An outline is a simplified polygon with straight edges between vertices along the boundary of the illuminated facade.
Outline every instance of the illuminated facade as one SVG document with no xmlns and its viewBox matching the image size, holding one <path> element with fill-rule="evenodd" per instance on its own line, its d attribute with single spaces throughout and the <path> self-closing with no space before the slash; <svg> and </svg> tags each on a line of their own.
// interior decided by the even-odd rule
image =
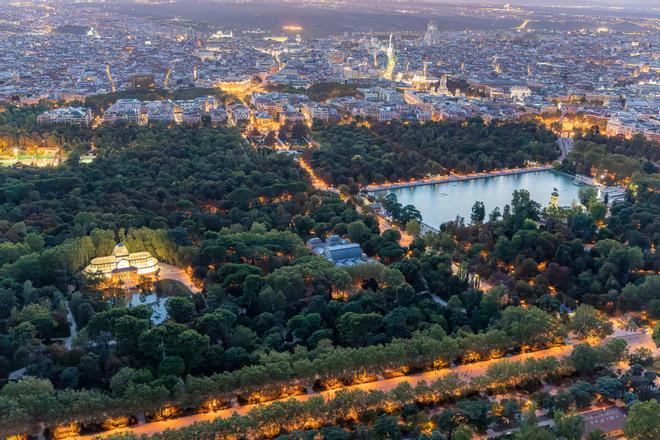
<svg viewBox="0 0 660 440">
<path fill-rule="evenodd" d="M 219 81 L 215 83 L 215 87 L 227 93 L 240 94 L 248 93 L 252 85 L 252 82 L 250 78 L 246 78 L 241 80 L 225 80 Z"/>
<path fill-rule="evenodd" d="M 113 248 L 112 255 L 94 258 L 84 270 L 87 275 L 101 277 L 109 281 L 136 281 L 142 277 L 155 277 L 159 271 L 159 267 L 158 260 L 148 252 L 140 252 L 130 253 L 124 244 L 120 243 Z"/>
<path fill-rule="evenodd" d="M 254 114 L 253 123 L 254 127 L 261 132 L 266 132 L 271 130 L 275 130 L 278 128 L 278 124 L 270 114 L 266 112 L 255 112 Z"/>
</svg>

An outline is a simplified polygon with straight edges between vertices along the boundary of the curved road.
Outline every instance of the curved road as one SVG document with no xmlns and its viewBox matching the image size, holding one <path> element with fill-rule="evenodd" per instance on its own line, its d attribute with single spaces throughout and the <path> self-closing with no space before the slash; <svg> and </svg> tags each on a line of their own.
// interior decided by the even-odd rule
<svg viewBox="0 0 660 440">
<path fill-rule="evenodd" d="M 373 390 L 390 391 L 402 382 L 407 382 L 413 387 L 421 381 L 431 382 L 449 373 L 457 373 L 465 378 L 470 378 L 483 375 L 488 367 L 494 363 L 502 361 L 519 361 L 531 358 L 540 358 L 553 356 L 559 360 L 568 357 L 573 349 L 573 345 L 564 345 L 544 350 L 517 355 L 511 357 L 473 363 L 456 367 L 430 371 L 415 375 L 398 377 L 387 379 L 310 394 L 289 397 L 281 400 L 295 399 L 303 401 L 316 396 L 330 398 L 339 390 L 361 390 L 368 391 Z M 167 420 L 141 424 L 130 427 L 117 429 L 94 435 L 74 437 L 78 440 L 91 440 L 95 438 L 102 438 L 122 432 L 128 432 L 138 435 L 151 435 L 169 429 L 179 429 L 199 422 L 228 417 L 235 413 L 243 416 L 258 404 L 251 404 L 202 414 L 198 414 Z M 628 349 L 633 349 L 644 347 L 649 348 L 657 354 L 658 350 L 653 342 L 649 333 L 633 333 L 617 330 L 615 336 L 625 339 L 628 343 Z"/>
</svg>

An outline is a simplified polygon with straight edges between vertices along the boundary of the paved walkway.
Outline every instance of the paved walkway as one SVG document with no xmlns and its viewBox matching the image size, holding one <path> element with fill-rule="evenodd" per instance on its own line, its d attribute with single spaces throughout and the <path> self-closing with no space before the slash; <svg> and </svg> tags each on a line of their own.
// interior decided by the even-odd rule
<svg viewBox="0 0 660 440">
<path fill-rule="evenodd" d="M 71 310 L 70 305 L 67 300 L 65 304 L 67 311 L 67 319 L 69 326 L 70 332 L 70 336 L 63 339 L 63 343 L 66 348 L 70 349 L 72 346 L 72 340 L 76 337 L 78 332 L 77 328 L 77 324 Z"/>
<path fill-rule="evenodd" d="M 519 168 L 512 168 L 489 172 L 462 174 L 453 174 L 439 175 L 421 179 L 414 179 L 407 181 L 378 184 L 365 185 L 362 189 L 368 191 L 378 191 L 418 186 L 477 179 L 498 176 L 511 175 L 532 172 L 544 171 L 552 168 L 551 164 L 538 166 Z"/>
<path fill-rule="evenodd" d="M 565 158 L 568 154 L 573 148 L 573 139 L 571 138 L 564 138 L 560 137 L 559 139 L 558 137 L 557 143 L 560 148 L 561 153 L 559 158 L 557 160 L 558 163 L 562 163 Z"/>
<path fill-rule="evenodd" d="M 176 266 L 160 262 L 159 265 L 160 269 L 159 278 L 162 280 L 173 280 L 181 282 L 185 286 L 193 293 L 198 293 L 202 290 L 194 284 L 192 279 L 188 273 L 184 270 Z"/>
<path fill-rule="evenodd" d="M 416 375 L 404 376 L 335 389 L 318 393 L 295 396 L 283 400 L 293 399 L 305 401 L 315 396 L 330 398 L 339 390 L 349 391 L 354 390 L 371 391 L 369 390 L 389 391 L 405 381 L 413 387 L 421 381 L 431 382 L 450 373 L 456 373 L 465 378 L 472 378 L 484 374 L 489 366 L 502 360 L 511 361 L 520 361 L 530 358 L 542 358 L 552 356 L 558 359 L 563 359 L 569 356 L 573 349 L 573 345 L 564 345 L 544 350 L 522 354 L 500 359 L 480 362 L 421 373 Z M 229 417 L 235 413 L 242 416 L 258 405 L 245 405 L 235 408 L 231 408 L 213 412 L 188 416 L 174 419 L 142 424 L 127 428 L 123 428 L 105 432 L 94 436 L 79 436 L 75 440 L 91 440 L 97 437 L 102 438 L 122 432 L 128 432 L 138 435 L 151 435 L 169 429 L 179 429 L 200 422 Z M 630 351 L 640 347 L 650 348 L 655 354 L 659 351 L 655 346 L 649 333 L 627 333 L 622 336 L 628 342 Z"/>
<path fill-rule="evenodd" d="M 68 301 L 66 301 L 65 306 L 67 310 L 67 321 L 69 326 L 70 334 L 69 336 L 62 338 L 53 338 L 54 341 L 61 341 L 64 347 L 68 349 L 72 349 L 72 341 L 76 336 L 78 332 L 77 325 L 75 319 L 73 315 Z"/>
</svg>

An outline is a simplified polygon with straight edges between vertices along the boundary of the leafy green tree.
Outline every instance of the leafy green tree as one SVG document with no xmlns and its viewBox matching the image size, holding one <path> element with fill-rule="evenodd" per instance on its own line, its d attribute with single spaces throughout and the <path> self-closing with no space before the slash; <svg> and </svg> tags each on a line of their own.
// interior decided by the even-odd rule
<svg viewBox="0 0 660 440">
<path fill-rule="evenodd" d="M 558 412 L 554 414 L 555 428 L 555 432 L 557 433 L 558 437 L 567 440 L 580 440 L 584 434 L 585 426 L 584 419 L 578 415 L 568 415 Z"/>
<path fill-rule="evenodd" d="M 422 219 L 422 215 L 418 209 L 412 205 L 404 206 L 398 219 L 397 219 L 400 224 L 406 225 L 409 221 L 415 220 L 421 223 Z"/>
<path fill-rule="evenodd" d="M 479 224 L 483 223 L 486 214 L 485 209 L 484 202 L 476 201 L 472 208 L 471 216 L 471 220 L 473 224 Z"/>
<path fill-rule="evenodd" d="M 195 321 L 195 327 L 200 333 L 208 335 L 213 343 L 221 340 L 226 341 L 229 337 L 230 331 L 235 325 L 237 321 L 237 317 L 234 313 L 227 309 L 219 308 L 210 313 L 205 314 L 203 315 Z"/>
<path fill-rule="evenodd" d="M 18 381 L 7 383 L 4 388 L 0 391 L 0 397 L 9 399 L 14 402 L 25 411 L 27 417 L 33 423 L 38 424 L 58 413 L 60 409 L 60 405 L 57 399 L 54 388 L 50 380 L 31 377 L 26 377 Z"/>
<path fill-rule="evenodd" d="M 79 364 L 79 367 L 82 377 L 84 383 L 92 385 L 95 384 L 102 378 L 103 372 L 100 366 L 100 356 L 95 353 L 88 353 L 81 357 Z"/>
<path fill-rule="evenodd" d="M 495 223 L 499 221 L 501 219 L 502 215 L 500 211 L 499 207 L 495 207 L 491 212 L 489 215 L 488 220 L 489 223 Z"/>
<path fill-rule="evenodd" d="M 401 435 L 396 418 L 386 414 L 382 414 L 382 415 L 378 417 L 374 423 L 373 427 L 370 431 L 370 438 L 379 439 L 400 439 Z"/>
<path fill-rule="evenodd" d="M 577 372 L 583 375 L 593 374 L 598 369 L 601 364 L 601 355 L 597 348 L 595 348 L 587 344 L 580 344 L 574 348 L 569 357 L 569 362 Z"/>
<path fill-rule="evenodd" d="M 470 424 L 481 430 L 486 428 L 490 420 L 489 411 L 490 413 L 491 406 L 489 402 L 485 400 L 460 400 L 456 405 L 458 414 Z"/>
<path fill-rule="evenodd" d="M 305 315 L 300 314 L 293 317 L 287 322 L 287 328 L 293 337 L 300 340 L 305 341 L 316 331 L 321 330 L 322 324 L 320 313 L 310 313 Z"/>
<path fill-rule="evenodd" d="M 185 297 L 173 297 L 168 299 L 166 306 L 169 315 L 175 322 L 182 323 L 186 323 L 191 321 L 195 312 L 195 305 L 191 298 Z"/>
<path fill-rule="evenodd" d="M 451 436 L 452 440 L 468 440 L 472 439 L 473 434 L 473 430 L 469 426 L 465 424 L 461 424 L 456 427 L 457 428 L 453 431 Z"/>
<path fill-rule="evenodd" d="M 177 356 L 166 356 L 160 363 L 158 367 L 158 373 L 161 375 L 166 375 L 181 376 L 185 370 L 185 365 L 184 361 L 181 357 Z"/>
<path fill-rule="evenodd" d="M 587 435 L 587 440 L 605 440 L 605 435 L 602 430 L 597 429 L 590 431 Z"/>
<path fill-rule="evenodd" d="M 597 389 L 600 394 L 605 397 L 609 399 L 617 399 L 621 398 L 624 390 L 624 386 L 622 382 L 618 379 L 614 377 L 605 376 L 597 378 Z"/>
<path fill-rule="evenodd" d="M 514 230 L 518 230 L 526 220 L 538 221 L 540 214 L 540 205 L 531 199 L 530 193 L 526 190 L 515 190 L 512 195 L 511 210 L 511 216 L 509 220 L 509 229 Z"/>
<path fill-rule="evenodd" d="M 405 231 L 414 237 L 418 237 L 420 235 L 421 231 L 421 224 L 418 220 L 414 219 L 412 219 L 405 223 Z"/>
<path fill-rule="evenodd" d="M 590 186 L 582 186 L 579 191 L 579 199 L 581 204 L 586 207 L 589 207 L 591 203 L 597 200 L 597 193 L 594 187 Z"/>
<path fill-rule="evenodd" d="M 520 307 L 508 307 L 502 313 L 498 326 L 508 334 L 513 339 L 514 343 L 520 345 L 524 344 L 536 347 L 547 345 L 562 335 L 563 330 L 560 324 L 550 315 L 535 307 L 531 307 L 527 309 Z"/>
<path fill-rule="evenodd" d="M 51 336 L 51 333 L 56 324 L 50 309 L 40 304 L 29 304 L 24 307 L 18 313 L 15 319 L 19 322 L 29 322 L 36 328 L 38 333 L 41 338 L 47 338 Z"/>
<path fill-rule="evenodd" d="M 589 212 L 592 217 L 597 221 L 604 221 L 607 214 L 607 204 L 597 201 L 592 201 L 589 206 Z"/>
<path fill-rule="evenodd" d="M 139 336 L 139 335 L 149 329 L 149 321 L 145 319 L 140 319 L 129 315 L 119 317 L 115 320 L 113 328 L 113 334 L 117 341 L 119 350 L 123 353 L 130 353 L 136 348 Z"/>
<path fill-rule="evenodd" d="M 132 391 L 135 385 L 142 384 L 146 384 L 152 381 L 153 377 L 152 373 L 147 369 L 136 369 L 128 367 L 122 368 L 113 375 L 110 381 L 110 389 L 115 396 L 123 396 Z"/>
<path fill-rule="evenodd" d="M 369 344 L 372 340 L 379 332 L 383 324 L 383 316 L 376 313 L 371 313 L 361 314 L 350 312 L 341 316 L 337 325 L 342 341 L 349 346 L 363 346 Z"/>
<path fill-rule="evenodd" d="M 233 347 L 241 347 L 248 351 L 252 351 L 255 347 L 257 339 L 257 334 L 253 330 L 248 327 L 241 325 L 237 325 L 232 331 L 229 337 L 229 345 Z"/>
<path fill-rule="evenodd" d="M 33 252 L 39 252 L 43 250 L 45 243 L 44 237 L 40 234 L 34 233 L 30 233 L 25 236 L 25 242 L 28 246 Z"/>
<path fill-rule="evenodd" d="M 59 377 L 60 381 L 60 388 L 67 388 L 74 389 L 78 388 L 79 382 L 79 369 L 76 367 L 67 367 L 62 370 Z"/>
<path fill-rule="evenodd" d="M 187 369 L 190 370 L 195 368 L 203 362 L 204 356 L 209 345 L 210 340 L 208 336 L 200 334 L 193 330 L 185 330 L 176 338 L 176 342 L 173 348 L 173 352 L 184 360 Z"/>
<path fill-rule="evenodd" d="M 366 226 L 363 222 L 358 220 L 353 222 L 349 223 L 347 227 L 347 231 L 350 239 L 354 242 L 358 243 L 362 243 L 368 239 L 370 232 Z"/>
<path fill-rule="evenodd" d="M 573 396 L 576 404 L 579 408 L 589 406 L 595 397 L 596 389 L 591 383 L 583 381 L 578 381 L 570 386 L 568 390 Z"/>
<path fill-rule="evenodd" d="M 646 402 L 639 402 L 635 403 L 630 407 L 624 428 L 624 432 L 627 438 L 631 440 L 657 440 L 660 436 L 660 404 L 655 400 L 651 400 Z"/>
<path fill-rule="evenodd" d="M 628 345 L 624 339 L 618 338 L 614 338 L 599 348 L 599 352 L 601 356 L 601 364 L 607 368 L 611 367 L 615 364 L 625 359 L 628 351 Z"/>
<path fill-rule="evenodd" d="M 350 440 L 350 434 L 338 427 L 334 426 L 327 426 L 329 427 L 324 427 L 320 429 L 320 433 L 324 439 L 331 440 Z"/>
<path fill-rule="evenodd" d="M 586 304 L 581 304 L 576 309 L 568 324 L 567 329 L 575 334 L 578 338 L 597 338 L 601 339 L 613 333 L 613 326 L 609 320 L 597 312 L 593 307 Z"/>
<path fill-rule="evenodd" d="M 645 347 L 640 347 L 632 351 L 628 356 L 628 361 L 630 365 L 640 365 L 644 367 L 648 367 L 652 365 L 654 360 L 653 356 L 653 352 L 649 349 Z"/>
<path fill-rule="evenodd" d="M 315 223 L 314 219 L 307 216 L 299 216 L 294 219 L 295 226 L 297 231 L 300 235 L 304 237 L 310 235 L 310 230 L 315 227 Z"/>
</svg>

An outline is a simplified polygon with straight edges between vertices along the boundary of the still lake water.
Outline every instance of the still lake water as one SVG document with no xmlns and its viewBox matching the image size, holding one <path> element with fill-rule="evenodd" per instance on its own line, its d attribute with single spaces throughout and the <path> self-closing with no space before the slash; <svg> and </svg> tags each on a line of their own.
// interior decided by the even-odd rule
<svg viewBox="0 0 660 440">
<path fill-rule="evenodd" d="M 579 201 L 578 193 L 581 186 L 575 183 L 572 178 L 560 173 L 550 170 L 540 171 L 501 176 L 487 177 L 468 180 L 386 190 L 374 191 L 376 195 L 392 192 L 396 194 L 400 203 L 405 206 L 409 204 L 414 206 L 421 212 L 424 222 L 433 227 L 437 228 L 443 223 L 453 220 L 459 215 L 465 218 L 466 223 L 470 223 L 470 216 L 472 207 L 476 201 L 484 202 L 487 217 L 496 206 L 502 211 L 505 204 L 510 204 L 513 191 L 517 189 L 525 189 L 529 191 L 533 200 L 540 203 L 543 208 L 548 205 L 553 188 L 557 188 L 559 192 L 559 205 L 564 206 L 570 206 L 572 201 Z"/>
</svg>

